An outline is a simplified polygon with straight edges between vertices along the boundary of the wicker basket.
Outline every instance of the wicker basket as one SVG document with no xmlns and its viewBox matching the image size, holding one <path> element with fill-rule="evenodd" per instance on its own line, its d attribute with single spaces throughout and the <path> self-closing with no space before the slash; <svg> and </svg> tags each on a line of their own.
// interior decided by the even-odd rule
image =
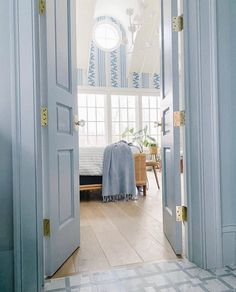
<svg viewBox="0 0 236 292">
<path fill-rule="evenodd" d="M 134 158 L 135 172 L 136 185 L 139 186 L 146 186 L 147 181 L 146 170 L 146 155 L 142 153 L 138 153 L 140 154 L 134 154 Z"/>
</svg>

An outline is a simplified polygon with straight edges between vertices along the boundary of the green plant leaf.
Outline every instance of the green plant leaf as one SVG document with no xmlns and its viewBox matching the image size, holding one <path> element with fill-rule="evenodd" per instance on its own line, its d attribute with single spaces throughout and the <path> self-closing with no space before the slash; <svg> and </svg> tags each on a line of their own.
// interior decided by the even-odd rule
<svg viewBox="0 0 236 292">
<path fill-rule="evenodd" d="M 143 143 L 143 144 L 146 148 L 149 144 L 148 140 L 144 140 Z"/>
<path fill-rule="evenodd" d="M 130 131 L 131 134 L 135 133 L 134 132 L 134 128 L 131 128 Z"/>
<path fill-rule="evenodd" d="M 148 139 L 149 139 L 154 142 L 156 142 L 155 138 L 151 137 L 152 136 L 147 135 Z"/>
</svg>

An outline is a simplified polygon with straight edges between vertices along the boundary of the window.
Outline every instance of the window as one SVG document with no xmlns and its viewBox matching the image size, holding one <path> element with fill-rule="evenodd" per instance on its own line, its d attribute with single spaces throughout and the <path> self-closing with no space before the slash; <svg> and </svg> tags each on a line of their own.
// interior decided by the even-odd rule
<svg viewBox="0 0 236 292">
<path fill-rule="evenodd" d="M 97 46 L 98 47 L 103 50 L 108 51 L 112 51 L 118 48 L 121 42 L 121 32 L 118 26 L 111 22 L 108 21 L 104 22 L 100 22 L 95 25 L 94 30 L 94 34 L 93 38 Z"/>
<path fill-rule="evenodd" d="M 160 121 L 159 96 L 153 96 L 122 94 L 112 94 L 108 91 L 103 94 L 78 94 L 79 120 L 85 120 L 85 126 L 79 128 L 79 146 L 93 146 L 98 145 L 102 146 L 122 140 L 122 133 L 124 133 L 127 128 L 132 128 L 136 131 L 148 125 L 148 133 L 151 137 L 155 138 L 159 145 L 161 141 L 161 129 L 156 124 Z"/>
<path fill-rule="evenodd" d="M 79 135 L 80 139 L 79 142 L 80 146 L 95 145 L 106 145 L 105 126 L 105 106 L 104 108 L 105 100 L 105 95 L 97 94 L 79 94 L 78 97 L 79 116 L 79 120 L 85 120 L 85 127 L 80 127 L 79 131 Z"/>
<path fill-rule="evenodd" d="M 136 114 L 135 110 L 136 106 L 135 107 L 136 101 L 136 96 L 118 95 L 112 95 L 111 97 L 112 119 L 112 142 L 114 142 L 118 141 L 122 138 L 122 134 L 127 128 L 136 128 Z"/>
<path fill-rule="evenodd" d="M 159 122 L 161 113 L 160 110 L 158 103 L 158 97 L 156 96 L 142 96 L 142 125 L 143 129 L 147 124 L 148 128 L 148 133 L 151 137 L 155 138 L 159 145 L 160 145 L 161 141 L 161 134 L 160 129 L 157 125 L 157 122 Z"/>
</svg>

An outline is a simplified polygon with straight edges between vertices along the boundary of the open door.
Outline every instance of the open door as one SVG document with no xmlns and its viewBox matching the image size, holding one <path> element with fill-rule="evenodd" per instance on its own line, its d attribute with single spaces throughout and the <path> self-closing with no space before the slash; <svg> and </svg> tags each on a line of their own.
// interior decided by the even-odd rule
<svg viewBox="0 0 236 292">
<path fill-rule="evenodd" d="M 178 33 L 172 31 L 172 17 L 177 15 L 177 0 L 161 0 L 161 54 L 161 99 L 162 121 L 162 185 L 163 207 L 163 224 L 164 232 L 172 247 L 176 254 L 182 254 L 182 229 L 181 222 L 176 222 L 176 206 L 181 204 L 180 171 L 180 137 L 179 128 L 174 127 L 173 118 L 174 112 L 179 110 L 179 82 L 178 59 Z"/>
<path fill-rule="evenodd" d="M 45 274 L 48 276 L 52 275 L 78 247 L 80 242 L 79 201 L 78 133 L 75 131 L 74 122 L 74 118 L 77 114 L 76 53 L 76 35 L 75 16 L 76 18 L 75 0 L 48 0 L 46 10 L 47 45 L 47 66 L 48 108 L 48 163 L 47 167 L 48 171 L 47 177 L 48 185 L 44 206 L 45 212 L 48 216 L 50 220 L 50 235 L 45 238 Z"/>
</svg>

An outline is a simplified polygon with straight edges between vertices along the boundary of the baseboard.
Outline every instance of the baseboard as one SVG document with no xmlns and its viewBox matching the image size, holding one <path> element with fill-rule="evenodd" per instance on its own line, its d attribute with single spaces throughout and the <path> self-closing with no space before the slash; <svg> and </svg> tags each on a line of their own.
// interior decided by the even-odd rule
<svg viewBox="0 0 236 292">
<path fill-rule="evenodd" d="M 222 240 L 223 258 L 223 264 L 226 265 L 236 265 L 236 225 L 234 224 L 230 224 L 232 225 L 227 225 L 222 227 Z"/>
</svg>

